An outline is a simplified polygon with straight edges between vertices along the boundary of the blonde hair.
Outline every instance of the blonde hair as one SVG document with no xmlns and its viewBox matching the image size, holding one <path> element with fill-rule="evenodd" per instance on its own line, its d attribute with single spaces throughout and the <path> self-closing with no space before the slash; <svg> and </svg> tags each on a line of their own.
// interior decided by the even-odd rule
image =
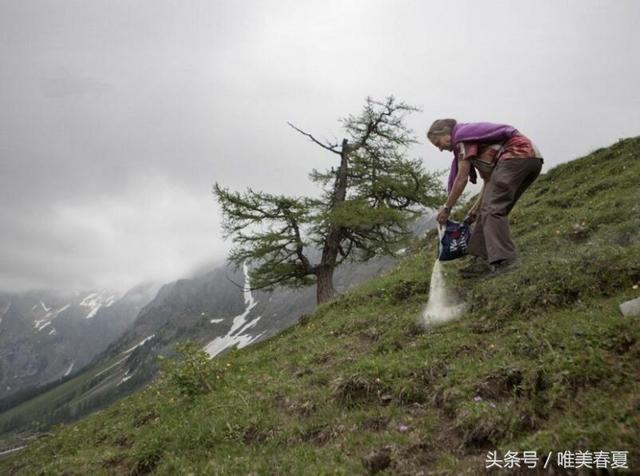
<svg viewBox="0 0 640 476">
<path fill-rule="evenodd" d="M 428 130 L 427 133 L 427 138 L 432 141 L 434 138 L 445 135 L 451 135 L 453 127 L 455 126 L 457 122 L 455 119 L 448 118 L 446 119 L 441 119 L 435 120 Z"/>
</svg>

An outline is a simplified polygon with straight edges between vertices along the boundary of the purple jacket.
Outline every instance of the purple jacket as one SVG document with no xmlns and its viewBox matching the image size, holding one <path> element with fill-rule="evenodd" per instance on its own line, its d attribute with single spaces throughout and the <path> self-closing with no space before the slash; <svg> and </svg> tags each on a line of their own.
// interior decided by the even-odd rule
<svg viewBox="0 0 640 476">
<path fill-rule="evenodd" d="M 502 142 L 512 137 L 518 131 L 510 125 L 481 122 L 479 123 L 458 123 L 452 128 L 451 140 L 454 156 L 451 166 L 448 182 L 448 193 L 450 193 L 456 178 L 458 170 L 458 150 L 457 145 L 461 142 Z M 477 179 L 477 173 L 472 166 L 469 179 L 472 183 L 476 183 Z"/>
</svg>

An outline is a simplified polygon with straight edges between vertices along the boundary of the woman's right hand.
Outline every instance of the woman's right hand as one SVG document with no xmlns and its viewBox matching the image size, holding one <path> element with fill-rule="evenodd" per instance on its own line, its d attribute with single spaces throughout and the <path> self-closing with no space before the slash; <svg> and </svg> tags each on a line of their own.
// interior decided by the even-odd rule
<svg viewBox="0 0 640 476">
<path fill-rule="evenodd" d="M 442 225 L 446 225 L 448 219 L 450 214 L 450 210 L 446 208 L 448 207 L 442 206 L 438 211 L 436 218 L 437 222 Z"/>
</svg>

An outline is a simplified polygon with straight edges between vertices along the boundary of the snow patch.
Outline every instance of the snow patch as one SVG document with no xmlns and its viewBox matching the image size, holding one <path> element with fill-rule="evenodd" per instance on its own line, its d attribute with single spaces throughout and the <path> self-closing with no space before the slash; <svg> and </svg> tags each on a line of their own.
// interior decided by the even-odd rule
<svg viewBox="0 0 640 476">
<path fill-rule="evenodd" d="M 53 319 L 66 310 L 70 307 L 70 304 L 68 304 L 56 311 L 49 311 L 45 316 L 45 318 L 48 318 Z"/>
<path fill-rule="evenodd" d="M 82 300 L 79 305 L 85 307 L 89 307 L 90 311 L 86 317 L 86 319 L 90 319 L 94 317 L 98 311 L 101 306 L 100 298 L 97 293 L 91 293 Z"/>
<path fill-rule="evenodd" d="M 215 324 L 220 323 L 224 321 L 224 319 L 211 319 L 210 322 L 211 323 Z"/>
<path fill-rule="evenodd" d="M 0 456 L 6 455 L 15 452 L 19 451 L 26 448 L 28 446 L 24 445 L 22 446 L 20 446 L 6 450 L 0 452 Z"/>
<path fill-rule="evenodd" d="M 49 333 L 49 335 L 53 335 L 57 334 L 57 333 L 56 329 L 52 329 Z"/>
<path fill-rule="evenodd" d="M 246 307 L 243 313 L 233 318 L 232 327 L 225 336 L 217 337 L 203 348 L 212 358 L 223 351 L 234 346 L 240 349 L 248 345 L 262 336 L 264 332 L 254 336 L 243 333 L 255 326 L 262 316 L 258 316 L 252 322 L 247 322 L 247 317 L 251 311 L 257 304 L 251 292 L 248 265 L 244 262 L 243 269 L 245 280 L 243 293 Z"/>
<path fill-rule="evenodd" d="M 80 302 L 81 307 L 82 306 L 90 306 L 94 305 L 94 304 L 99 297 L 97 293 L 92 293 L 88 295 Z"/>
<path fill-rule="evenodd" d="M 72 362 L 68 369 L 66 371 L 63 376 L 65 377 L 68 376 L 71 372 L 75 364 L 75 362 L 76 361 Z"/>
<path fill-rule="evenodd" d="M 97 377 L 102 374 L 115 367 L 126 360 L 128 357 L 129 356 L 125 356 L 125 357 L 119 360 L 110 366 L 104 369 L 98 373 L 93 376 L 96 377 Z"/>
<path fill-rule="evenodd" d="M 56 318 L 60 314 L 71 306 L 68 304 L 53 312 L 51 307 L 46 315 L 42 319 L 34 320 L 34 326 L 37 331 L 41 331 L 51 324 L 51 321 Z"/>
<path fill-rule="evenodd" d="M 116 296 L 112 295 L 106 298 L 97 293 L 91 293 L 82 300 L 79 305 L 81 306 L 91 308 L 85 319 L 90 319 L 96 316 L 99 310 L 104 307 L 106 308 L 112 306 L 116 300 Z"/>
<path fill-rule="evenodd" d="M 123 354 L 127 354 L 131 352 L 137 348 L 144 345 L 145 343 L 155 337 L 155 334 L 151 334 L 153 335 L 147 337 L 137 344 L 129 349 L 121 353 Z"/>
<path fill-rule="evenodd" d="M 34 323 L 36 330 L 41 331 L 52 323 L 51 322 L 50 320 L 36 320 Z"/>
<path fill-rule="evenodd" d="M 129 375 L 129 371 L 128 369 L 125 373 L 125 374 L 121 380 L 117 385 L 118 386 L 132 378 L 133 374 L 131 375 Z"/>
<path fill-rule="evenodd" d="M 49 308 L 45 305 L 43 301 L 40 301 L 40 303 L 45 312 L 48 312 L 52 309 L 50 308 Z"/>
<path fill-rule="evenodd" d="M 101 307 L 101 305 L 98 305 L 92 309 L 86 317 L 86 319 L 90 319 L 94 317 L 96 317 L 95 316 Z"/>
</svg>

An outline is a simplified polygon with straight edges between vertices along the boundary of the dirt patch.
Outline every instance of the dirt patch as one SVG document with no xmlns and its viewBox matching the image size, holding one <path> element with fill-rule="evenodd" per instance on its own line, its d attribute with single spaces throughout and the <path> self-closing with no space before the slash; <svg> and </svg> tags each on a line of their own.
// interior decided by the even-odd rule
<svg viewBox="0 0 640 476">
<path fill-rule="evenodd" d="M 311 369 L 307 367 L 299 368 L 294 367 L 292 370 L 294 377 L 299 378 L 312 374 L 312 370 Z"/>
<path fill-rule="evenodd" d="M 387 428 L 390 420 L 390 417 L 377 416 L 375 417 L 371 417 L 364 420 L 359 424 L 359 429 L 362 431 L 371 431 L 376 432 L 381 431 Z"/>
<path fill-rule="evenodd" d="M 108 458 L 103 461 L 102 464 L 103 467 L 108 469 L 111 474 L 129 474 L 130 470 L 130 466 L 124 457 L 119 455 L 115 455 Z"/>
<path fill-rule="evenodd" d="M 454 387 L 440 386 L 434 393 L 431 402 L 436 408 L 440 409 L 447 418 L 451 419 L 455 417 L 458 404 L 459 401 L 464 398 L 464 394 L 458 389 Z"/>
<path fill-rule="evenodd" d="M 424 384 L 428 386 L 434 383 L 444 377 L 449 373 L 449 366 L 444 362 L 441 361 L 433 363 L 433 364 L 423 368 L 416 374 Z"/>
<path fill-rule="evenodd" d="M 607 338 L 603 339 L 602 347 L 609 351 L 619 355 L 622 355 L 628 352 L 638 352 L 639 345 L 634 336 L 626 334 L 623 332 L 607 336 Z"/>
<path fill-rule="evenodd" d="M 392 453 L 393 447 L 389 446 L 385 446 L 385 447 L 375 450 L 366 455 L 362 459 L 362 463 L 368 474 L 371 475 L 376 474 L 384 470 L 390 466 L 392 461 Z"/>
<path fill-rule="evenodd" d="M 360 375 L 355 375 L 344 378 L 339 378 L 334 384 L 334 390 L 333 395 L 335 400 L 340 404 L 348 407 L 371 403 L 387 403 L 391 400 L 389 391 L 378 379 L 372 380 Z"/>
<path fill-rule="evenodd" d="M 285 396 L 280 395 L 275 397 L 274 402 L 275 406 L 290 415 L 306 418 L 316 411 L 317 405 L 310 400 L 298 401 Z"/>
<path fill-rule="evenodd" d="M 249 444 L 260 443 L 264 442 L 273 437 L 275 433 L 273 429 L 265 429 L 258 426 L 254 424 L 252 424 L 245 428 L 241 430 L 241 439 L 244 444 Z"/>
<path fill-rule="evenodd" d="M 399 474 L 417 474 L 420 468 L 431 468 L 437 459 L 439 452 L 430 442 L 420 442 L 399 449 L 399 455 L 395 460 L 393 466 L 394 473 Z M 422 474 L 429 474 L 428 472 Z"/>
<path fill-rule="evenodd" d="M 129 438 L 125 435 L 121 435 L 113 441 L 114 445 L 120 448 L 129 448 L 133 445 L 132 444 Z"/>
<path fill-rule="evenodd" d="M 375 327 L 372 327 L 359 333 L 358 336 L 360 339 L 366 342 L 373 342 L 378 341 L 381 335 L 382 334 L 380 330 Z"/>
<path fill-rule="evenodd" d="M 416 321 L 411 321 L 407 326 L 406 331 L 406 335 L 410 338 L 414 338 L 420 335 L 422 335 L 426 333 L 425 327 Z"/>
<path fill-rule="evenodd" d="M 333 427 L 329 425 L 310 428 L 300 434 L 300 438 L 302 441 L 311 443 L 320 446 L 324 445 L 338 437 L 345 428 L 341 426 L 337 427 Z"/>
<path fill-rule="evenodd" d="M 517 395 L 520 393 L 519 388 L 523 381 L 523 373 L 521 369 L 515 368 L 500 369 L 499 372 L 488 376 L 475 385 L 475 394 L 484 399 L 498 400 L 510 396 L 515 393 Z"/>
<path fill-rule="evenodd" d="M 479 351 L 477 346 L 469 345 L 464 344 L 464 345 L 459 346 L 457 350 L 456 351 L 456 355 L 459 356 L 470 355 L 475 354 Z"/>
<path fill-rule="evenodd" d="M 497 331 L 501 326 L 500 321 L 489 319 L 485 317 L 482 317 L 469 324 L 469 329 L 475 334 L 480 334 L 493 333 Z"/>
<path fill-rule="evenodd" d="M 137 461 L 132 468 L 129 473 L 133 476 L 139 476 L 148 474 L 152 473 L 158 464 L 161 458 L 159 454 L 154 454 Z"/>
<path fill-rule="evenodd" d="M 321 354 L 316 356 L 311 359 L 311 363 L 313 364 L 320 365 L 327 363 L 331 358 L 331 354 L 327 353 L 323 354 Z"/>
<path fill-rule="evenodd" d="M 139 428 L 146 425 L 151 422 L 154 422 L 158 420 L 160 416 L 158 412 L 154 410 L 142 413 L 136 416 L 133 423 L 135 428 Z"/>
<path fill-rule="evenodd" d="M 485 450 L 495 448 L 496 444 L 505 434 L 505 429 L 503 424 L 499 421 L 486 420 L 478 421 L 475 425 L 461 429 L 462 444 L 468 451 Z M 459 418 L 465 418 L 461 414 Z"/>
</svg>

